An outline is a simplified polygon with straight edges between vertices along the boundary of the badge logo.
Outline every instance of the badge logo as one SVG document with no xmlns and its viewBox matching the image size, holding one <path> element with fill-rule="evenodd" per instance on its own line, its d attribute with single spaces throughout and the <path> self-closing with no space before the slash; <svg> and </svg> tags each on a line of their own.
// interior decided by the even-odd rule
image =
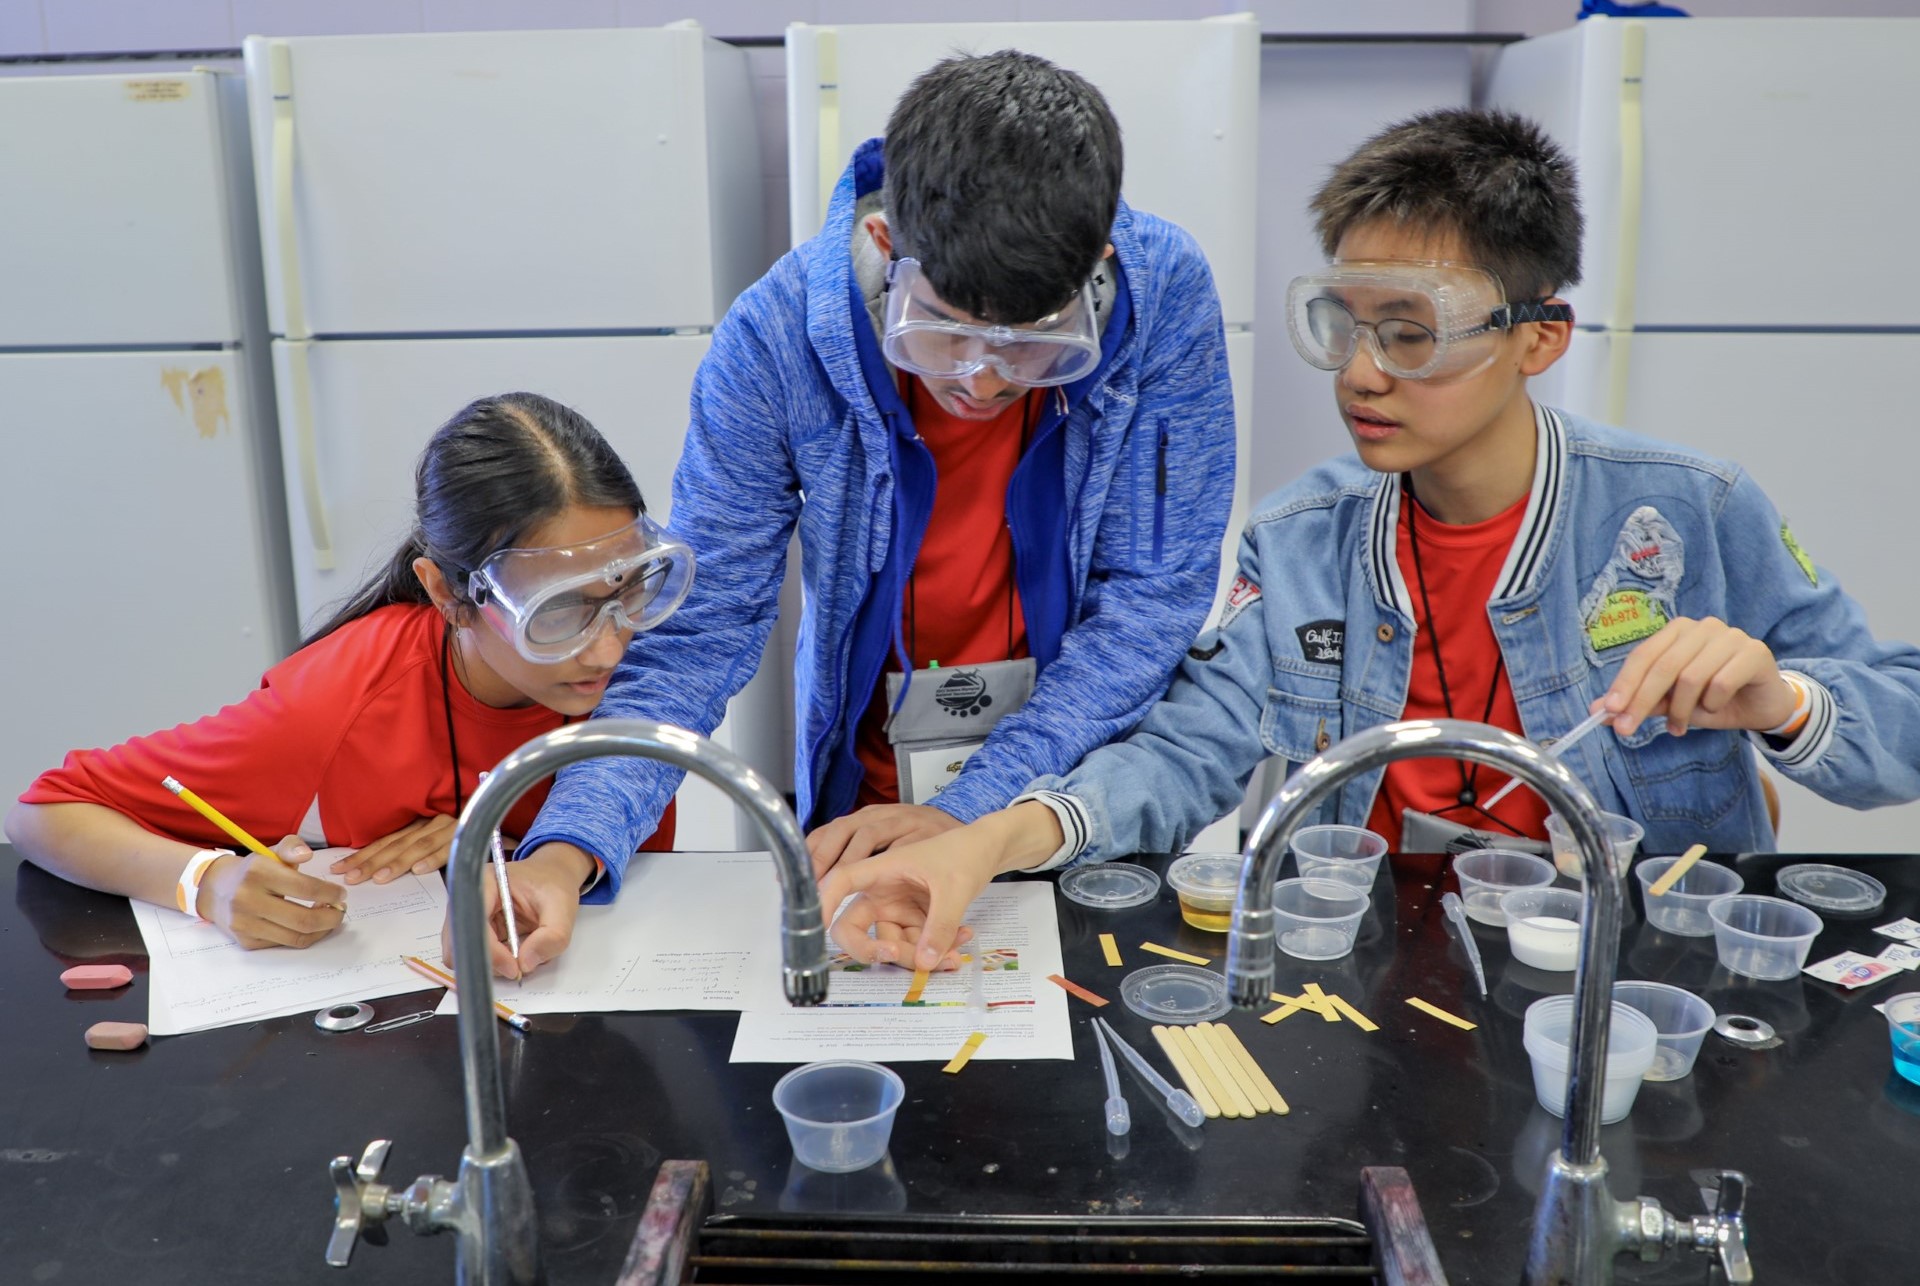
<svg viewBox="0 0 1920 1286">
<path fill-rule="evenodd" d="M 953 670 L 943 681 L 935 693 L 935 703 L 953 717 L 962 718 L 976 715 L 992 704 L 992 696 L 987 691 L 986 683 L 976 670 Z"/>
<path fill-rule="evenodd" d="M 1262 597 L 1260 586 L 1243 575 L 1238 575 L 1230 586 L 1217 628 L 1224 631 L 1243 612 Z"/>
<path fill-rule="evenodd" d="M 1310 661 L 1337 664 L 1343 662 L 1345 621 L 1328 619 L 1311 622 L 1296 628 L 1295 632 L 1300 642 L 1303 657 Z"/>
<path fill-rule="evenodd" d="M 1586 619 L 1585 626 L 1590 643 L 1596 652 L 1638 642 L 1655 634 L 1668 623 L 1667 613 L 1646 593 L 1635 588 L 1610 591 Z"/>
<path fill-rule="evenodd" d="M 1818 586 L 1817 571 L 1815 565 L 1791 532 L 1789 526 L 1783 522 L 1780 529 L 1780 535 L 1788 552 L 1813 586 Z"/>
</svg>

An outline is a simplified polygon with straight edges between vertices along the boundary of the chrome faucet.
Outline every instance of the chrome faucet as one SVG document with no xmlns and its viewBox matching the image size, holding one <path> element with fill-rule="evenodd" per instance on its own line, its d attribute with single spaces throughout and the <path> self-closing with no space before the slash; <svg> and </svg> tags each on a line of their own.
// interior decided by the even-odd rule
<svg viewBox="0 0 1920 1286">
<path fill-rule="evenodd" d="M 456 1281 L 473 1286 L 530 1286 L 539 1279 L 537 1228 L 531 1185 L 517 1144 L 507 1135 L 484 908 L 490 838 L 521 794 L 568 763 L 604 756 L 630 756 L 660 760 L 712 781 L 758 822 L 771 847 L 783 900 L 782 943 L 785 994 L 792 1005 L 816 1005 L 825 999 L 828 975 L 825 929 L 812 865 L 797 821 L 773 786 L 736 756 L 715 743 L 686 730 L 650 721 L 606 719 L 570 725 L 533 739 L 505 758 L 471 798 L 454 831 L 448 878 L 457 985 L 462 1000 L 458 1017 L 469 1137 L 456 1181 L 425 1175 L 401 1192 L 379 1182 L 389 1146 L 385 1139 L 371 1143 L 356 1166 L 351 1157 L 335 1157 L 330 1167 L 336 1190 L 336 1218 L 326 1262 L 344 1268 L 356 1239 L 396 1215 L 417 1233 L 457 1232 Z"/>
<path fill-rule="evenodd" d="M 1607 1168 L 1599 1146 L 1603 1079 L 1621 922 L 1621 890 L 1594 798 L 1568 768 L 1532 742 L 1491 726 L 1458 720 L 1414 720 L 1377 727 L 1345 739 L 1296 769 L 1263 811 L 1247 841 L 1228 952 L 1227 979 L 1233 1002 L 1246 1009 L 1264 1003 L 1272 988 L 1275 947 L 1271 893 L 1292 836 L 1303 818 L 1345 781 L 1400 760 L 1423 757 L 1455 758 L 1499 769 L 1533 787 L 1567 823 L 1580 850 L 1584 874 L 1583 921 L 1574 991 L 1570 1078 L 1560 1151 L 1551 1158 L 1535 1212 L 1523 1279 L 1527 1286 L 1594 1286 L 1612 1281 L 1614 1256 L 1631 1252 L 1650 1262 L 1679 1244 L 1718 1256 L 1729 1282 L 1750 1282 L 1753 1274 L 1745 1252 L 1744 1197 L 1748 1181 L 1736 1171 L 1719 1172 L 1722 1199 L 1714 1212 L 1683 1222 L 1646 1196 L 1618 1203 L 1606 1187 Z"/>
</svg>

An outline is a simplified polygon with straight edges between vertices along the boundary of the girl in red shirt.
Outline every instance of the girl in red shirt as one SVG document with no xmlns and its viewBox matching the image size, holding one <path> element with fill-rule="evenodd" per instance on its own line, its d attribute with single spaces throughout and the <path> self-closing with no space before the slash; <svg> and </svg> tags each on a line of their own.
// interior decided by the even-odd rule
<svg viewBox="0 0 1920 1286">
<path fill-rule="evenodd" d="M 309 946 L 340 924 L 346 890 L 303 868 L 318 845 L 356 848 L 326 872 L 349 884 L 443 867 L 456 818 L 482 773 L 525 741 L 593 711 L 636 630 L 651 627 L 677 606 L 692 578 L 692 554 L 645 518 L 641 494 L 619 456 L 583 417 L 543 396 L 511 393 L 471 403 L 434 434 L 416 467 L 416 528 L 380 572 L 244 700 L 203 719 L 102 750 L 77 751 L 34 783 L 6 818 L 6 833 L 28 860 L 75 883 L 181 909 L 217 923 L 244 946 Z M 581 891 L 599 877 L 591 859 L 566 845 L 549 845 L 511 870 L 517 918 L 532 926 L 522 945 L 521 968 L 532 968 L 565 948 Z M 214 847 L 225 837 L 160 784 L 169 774 L 200 791 L 250 833 L 286 836 L 274 847 L 286 864 Z M 519 800 L 503 829 L 523 834 L 545 797 L 545 783 Z M 671 814 L 646 848 L 671 846 Z"/>
</svg>

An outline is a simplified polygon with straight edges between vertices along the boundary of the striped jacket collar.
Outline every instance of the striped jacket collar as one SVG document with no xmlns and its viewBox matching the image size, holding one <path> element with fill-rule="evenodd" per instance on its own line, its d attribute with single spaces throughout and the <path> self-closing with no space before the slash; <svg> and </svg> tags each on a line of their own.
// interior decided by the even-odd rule
<svg viewBox="0 0 1920 1286">
<path fill-rule="evenodd" d="M 1531 591 L 1540 580 L 1557 518 L 1564 505 L 1566 430 L 1556 411 L 1535 403 L 1537 442 L 1535 468 L 1526 512 L 1497 579 L 1493 603 Z M 1379 605 L 1409 620 L 1414 619 L 1413 605 L 1396 556 L 1399 515 L 1404 491 L 1401 474 L 1382 474 L 1376 485 L 1369 526 L 1368 561 Z"/>
</svg>

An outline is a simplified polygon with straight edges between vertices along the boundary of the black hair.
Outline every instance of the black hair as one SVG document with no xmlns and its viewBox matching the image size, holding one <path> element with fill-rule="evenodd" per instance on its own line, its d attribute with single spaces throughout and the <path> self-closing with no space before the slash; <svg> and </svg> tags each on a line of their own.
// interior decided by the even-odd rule
<svg viewBox="0 0 1920 1286">
<path fill-rule="evenodd" d="M 1457 235 L 1470 259 L 1498 275 L 1510 300 L 1549 296 L 1579 282 L 1583 226 L 1574 163 L 1534 121 L 1500 110 L 1445 109 L 1420 114 L 1377 133 L 1339 165 L 1309 203 L 1324 252 L 1331 258 L 1344 235 L 1363 224 L 1384 218 L 1410 231 Z"/>
<path fill-rule="evenodd" d="M 573 506 L 627 508 L 644 513 L 643 496 L 624 462 L 590 422 L 576 412 L 542 395 L 511 392 L 471 402 L 434 432 L 416 466 L 415 527 L 378 573 L 348 598 L 306 642 L 311 643 L 383 606 L 432 602 L 412 565 L 421 556 L 432 558 L 456 596 L 465 601 L 467 576 L 495 551 L 517 545 L 531 531 Z"/>
<path fill-rule="evenodd" d="M 1033 321 L 1057 311 L 1081 289 L 1104 253 L 1118 205 L 1124 159 L 1119 126 L 1101 93 L 1085 78 L 1034 55 L 1009 49 L 986 55 L 962 55 L 939 62 L 913 82 L 894 109 L 886 127 L 884 201 L 895 254 L 919 260 L 929 284 L 944 302 L 986 321 L 1015 324 Z"/>
</svg>

